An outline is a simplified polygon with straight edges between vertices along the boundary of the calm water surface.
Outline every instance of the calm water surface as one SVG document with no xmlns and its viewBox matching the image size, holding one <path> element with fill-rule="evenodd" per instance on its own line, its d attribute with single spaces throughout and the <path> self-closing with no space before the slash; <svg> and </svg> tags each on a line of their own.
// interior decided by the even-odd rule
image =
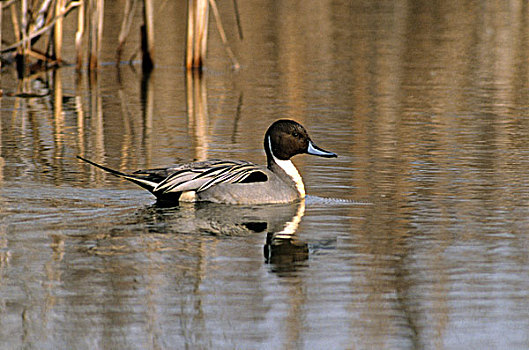
<svg viewBox="0 0 529 350">
<path fill-rule="evenodd" d="M 103 60 L 108 63 L 93 77 L 68 67 L 18 82 L 11 67 L 2 72 L 0 139 L 0 348 L 79 349 L 410 349 L 529 349 L 529 48 L 528 5 L 524 2 L 425 1 L 273 2 L 253 0 L 240 3 L 245 40 L 238 42 L 230 2 L 219 4 L 231 42 L 242 65 L 240 72 L 232 72 L 216 31 L 210 37 L 209 69 L 200 77 L 187 77 L 181 68 L 185 22 L 181 22 L 183 6 L 164 3 L 157 30 L 157 67 L 149 77 L 142 76 L 138 65 L 112 65 L 117 27 L 108 25 Z M 277 118 L 293 118 L 305 125 L 318 145 L 340 154 L 337 160 L 298 155 L 295 159 L 310 195 L 304 202 L 278 206 L 235 207 L 206 204 L 161 208 L 146 191 L 77 161 L 78 154 L 124 171 L 216 157 L 264 161 L 262 139 L 267 126 Z M 121 18 L 120 3 L 109 4 L 105 13 L 110 18 Z M 17 98 L 8 95 L 23 91 L 46 95 L 39 98 Z M 125 57 L 130 57 L 138 40 L 131 38 Z"/>
</svg>

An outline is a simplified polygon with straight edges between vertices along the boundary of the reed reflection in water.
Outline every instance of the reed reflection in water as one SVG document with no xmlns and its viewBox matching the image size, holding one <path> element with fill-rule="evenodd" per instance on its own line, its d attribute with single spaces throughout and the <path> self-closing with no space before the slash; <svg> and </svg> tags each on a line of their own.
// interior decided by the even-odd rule
<svg viewBox="0 0 529 350">
<path fill-rule="evenodd" d="M 149 77 L 138 74 L 137 67 L 104 65 L 97 75 L 77 75 L 71 67 L 17 81 L 9 70 L 2 73 L 0 157 L 0 342 L 16 348 L 451 348 L 528 348 L 529 311 L 528 230 L 529 103 L 527 5 L 521 1 L 499 2 L 355 1 L 351 3 L 311 1 L 300 4 L 252 1 L 240 3 L 246 44 L 234 48 L 243 66 L 239 74 L 223 69 L 227 61 L 212 54 L 202 77 L 185 76 L 174 60 L 177 40 L 166 40 L 167 56 L 157 47 L 157 66 Z M 262 135 L 273 119 L 293 118 L 305 125 L 316 142 L 340 156 L 332 161 L 299 156 L 295 159 L 310 196 L 303 202 L 286 206 L 232 207 L 203 204 L 162 208 L 141 189 L 76 161 L 77 153 L 123 171 L 162 166 L 204 158 L 234 158 L 263 163 Z M 157 28 L 167 38 L 184 36 L 168 24 Z"/>
</svg>

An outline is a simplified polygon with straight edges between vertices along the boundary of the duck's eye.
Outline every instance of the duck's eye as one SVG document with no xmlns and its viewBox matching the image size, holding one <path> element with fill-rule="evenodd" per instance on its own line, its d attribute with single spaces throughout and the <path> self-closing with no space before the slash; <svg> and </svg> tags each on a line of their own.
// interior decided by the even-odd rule
<svg viewBox="0 0 529 350">
<path fill-rule="evenodd" d="M 297 132 L 293 132 L 292 135 L 293 136 L 297 138 L 299 137 L 299 133 Z"/>
</svg>

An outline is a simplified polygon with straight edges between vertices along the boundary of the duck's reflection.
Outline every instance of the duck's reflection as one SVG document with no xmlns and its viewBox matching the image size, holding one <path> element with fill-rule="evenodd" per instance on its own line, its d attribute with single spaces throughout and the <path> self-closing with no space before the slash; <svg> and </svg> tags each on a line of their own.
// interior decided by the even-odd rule
<svg viewBox="0 0 529 350">
<path fill-rule="evenodd" d="M 308 259 L 308 244 L 298 239 L 297 230 L 305 211 L 305 201 L 294 203 L 275 205 L 249 206 L 228 206 L 223 204 L 205 203 L 199 203 L 191 204 L 183 203 L 177 206 L 168 206 L 162 203 L 158 203 L 141 210 L 138 214 L 149 232 L 156 233 L 176 232 L 186 234 L 205 234 L 222 237 L 237 236 L 244 236 L 257 233 L 266 233 L 264 252 L 265 262 L 273 265 L 273 270 L 282 270 L 289 268 L 297 263 Z"/>
<path fill-rule="evenodd" d="M 279 231 L 271 232 L 267 232 L 266 242 L 264 246 L 264 254 L 266 262 L 273 265 L 275 269 L 282 270 L 288 269 L 301 261 L 307 260 L 309 255 L 308 244 L 305 242 L 298 239 L 297 230 L 305 211 L 305 204 L 304 200 L 295 204 L 297 204 L 296 214 L 289 220 L 284 223 L 283 228 Z"/>
<path fill-rule="evenodd" d="M 264 250 L 265 261 L 279 267 L 285 267 L 308 259 L 309 252 L 307 243 L 293 238 L 289 238 L 287 239 L 274 237 L 274 233 L 268 233 Z"/>
</svg>

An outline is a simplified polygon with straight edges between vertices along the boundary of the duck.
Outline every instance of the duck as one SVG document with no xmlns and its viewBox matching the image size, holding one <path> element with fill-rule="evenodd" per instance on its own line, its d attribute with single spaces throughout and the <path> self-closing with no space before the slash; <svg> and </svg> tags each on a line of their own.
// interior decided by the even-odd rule
<svg viewBox="0 0 529 350">
<path fill-rule="evenodd" d="M 249 161 L 216 159 L 179 164 L 165 168 L 148 169 L 127 173 L 112 169 L 77 155 L 78 159 L 118 177 L 128 180 L 147 190 L 155 196 L 158 202 L 164 203 L 197 202 L 208 202 L 240 205 L 289 203 L 304 199 L 306 195 L 305 187 L 301 175 L 290 159 L 296 155 L 305 154 L 329 158 L 338 157 L 335 153 L 320 148 L 313 142 L 305 128 L 297 122 L 289 119 L 281 119 L 272 123 L 266 132 L 264 138 L 264 148 L 267 160 L 267 166 L 255 164 Z"/>
</svg>

